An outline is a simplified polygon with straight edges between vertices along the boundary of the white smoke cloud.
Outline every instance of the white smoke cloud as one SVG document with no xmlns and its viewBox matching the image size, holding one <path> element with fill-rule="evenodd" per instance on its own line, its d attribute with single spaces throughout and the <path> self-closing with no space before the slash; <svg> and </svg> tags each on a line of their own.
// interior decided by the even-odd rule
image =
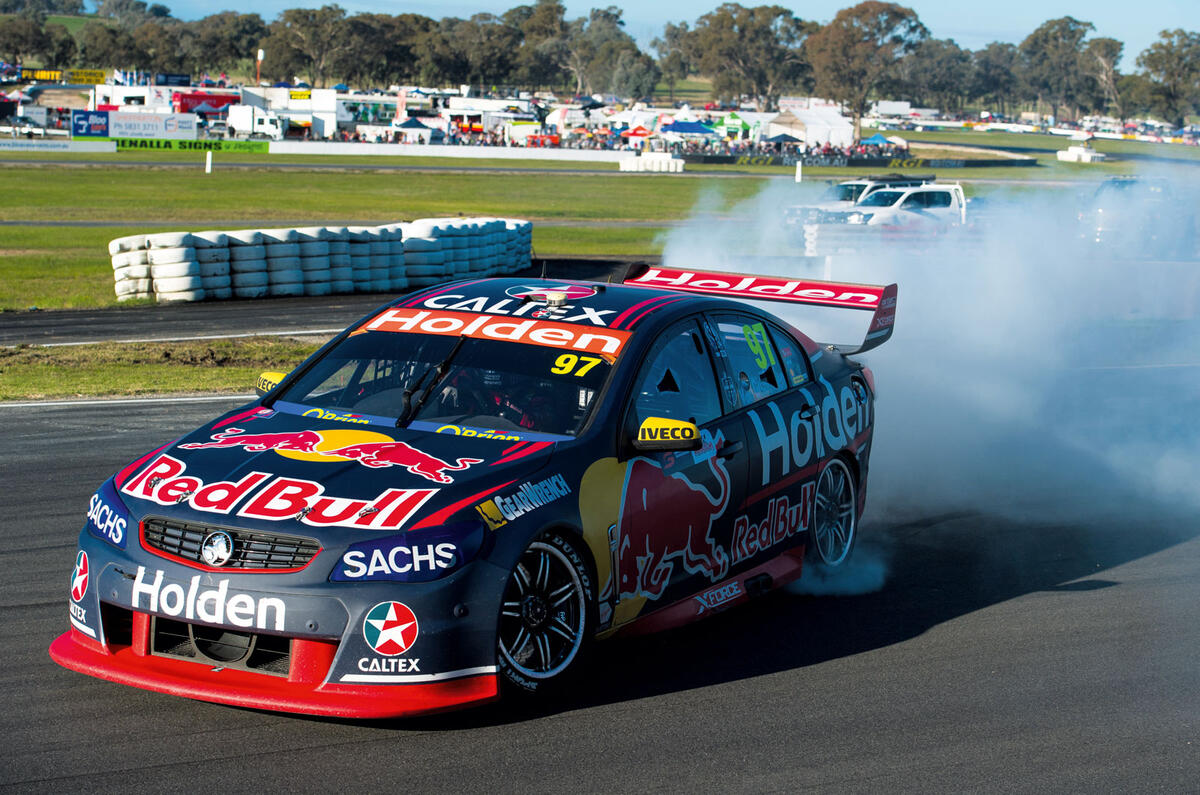
<svg viewBox="0 0 1200 795">
<path fill-rule="evenodd" d="M 717 223 L 710 215 L 673 231 L 665 242 L 665 266 L 795 275 L 900 286 L 895 333 L 886 345 L 861 357 L 874 371 L 879 392 L 867 518 L 968 510 L 1049 521 L 1173 507 L 1200 508 L 1200 274 L 1197 263 L 1112 258 L 1081 241 L 1077 191 L 1047 188 L 1014 190 L 989 196 L 987 218 L 963 233 L 919 245 L 896 245 L 870 255 L 835 255 L 830 261 L 783 259 L 803 253 L 788 237 L 780 209 L 814 199 L 812 189 L 779 179 Z M 854 314 L 857 332 L 831 331 L 829 312 L 774 304 L 765 307 L 821 341 L 859 342 L 867 314 L 834 310 L 842 322 Z"/>
</svg>

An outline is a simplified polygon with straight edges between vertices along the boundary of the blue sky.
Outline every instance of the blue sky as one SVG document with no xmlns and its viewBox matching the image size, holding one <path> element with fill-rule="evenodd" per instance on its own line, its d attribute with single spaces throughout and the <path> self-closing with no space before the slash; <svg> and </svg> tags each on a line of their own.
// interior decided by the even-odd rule
<svg viewBox="0 0 1200 795">
<path fill-rule="evenodd" d="M 1087 3 L 1062 3 L 1055 0 L 1007 0 L 997 3 L 982 3 L 969 0 L 920 0 L 910 3 L 935 38 L 952 38 L 961 46 L 975 50 L 992 41 L 1019 42 L 1045 20 L 1069 15 L 1096 25 L 1095 35 L 1117 38 L 1125 43 L 1124 71 L 1134 71 L 1136 55 L 1156 40 L 1161 30 L 1179 28 L 1192 31 L 1200 30 L 1200 0 L 1153 0 L 1143 3 L 1109 0 Z M 626 28 L 645 50 L 667 21 L 693 21 L 720 3 L 683 0 L 662 0 L 634 2 L 595 0 L 588 2 L 566 1 L 568 17 L 585 16 L 591 8 L 615 5 L 624 9 Z M 346 0 L 340 3 L 348 12 L 417 13 L 437 18 L 448 16 L 466 17 L 481 11 L 500 13 L 522 2 L 490 0 L 394 3 L 365 0 Z M 840 9 L 854 4 L 847 1 L 813 0 L 805 4 L 781 2 L 803 18 L 827 23 Z M 178 19 L 195 19 L 235 5 L 234 3 L 193 0 L 164 0 Z M 330 0 L 260 0 L 239 10 L 254 10 L 269 22 L 283 9 L 297 7 L 320 7 Z M 768 4 L 768 0 L 743 0 L 742 5 Z"/>
</svg>

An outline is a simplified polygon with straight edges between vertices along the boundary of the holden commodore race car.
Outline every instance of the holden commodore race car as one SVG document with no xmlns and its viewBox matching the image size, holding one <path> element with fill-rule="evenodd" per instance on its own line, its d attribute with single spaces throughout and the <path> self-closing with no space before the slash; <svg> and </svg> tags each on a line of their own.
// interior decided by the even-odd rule
<svg viewBox="0 0 1200 795">
<path fill-rule="evenodd" d="M 402 297 L 356 322 L 289 374 L 263 374 L 258 399 L 124 466 L 92 496 L 69 583 L 69 629 L 50 645 L 51 658 L 69 669 L 140 688 L 239 706 L 300 713 L 363 718 L 412 715 L 486 702 L 506 691 L 534 695 L 563 686 L 578 671 L 593 641 L 618 633 L 660 630 L 704 618 L 799 577 L 806 559 L 837 567 L 850 556 L 864 504 L 874 418 L 873 373 L 849 356 L 884 343 L 892 333 L 897 285 L 886 287 L 638 266 L 618 284 L 489 278 L 444 284 Z M 733 299 L 759 299 L 870 311 L 866 339 L 854 349 L 816 343 L 797 329 L 748 303 Z"/>
</svg>

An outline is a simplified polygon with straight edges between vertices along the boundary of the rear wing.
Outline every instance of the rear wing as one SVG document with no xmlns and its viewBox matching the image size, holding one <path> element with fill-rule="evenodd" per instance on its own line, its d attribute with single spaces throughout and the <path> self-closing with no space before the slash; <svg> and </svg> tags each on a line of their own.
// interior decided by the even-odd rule
<svg viewBox="0 0 1200 795">
<path fill-rule="evenodd" d="M 871 311 L 873 315 L 862 344 L 855 349 L 838 349 L 848 355 L 861 353 L 878 347 L 890 338 L 894 324 L 897 287 L 895 283 L 884 286 L 802 279 L 696 270 L 683 270 L 638 264 L 631 267 L 623 279 L 624 284 L 650 288 L 703 294 L 720 297 L 784 302 Z"/>
</svg>

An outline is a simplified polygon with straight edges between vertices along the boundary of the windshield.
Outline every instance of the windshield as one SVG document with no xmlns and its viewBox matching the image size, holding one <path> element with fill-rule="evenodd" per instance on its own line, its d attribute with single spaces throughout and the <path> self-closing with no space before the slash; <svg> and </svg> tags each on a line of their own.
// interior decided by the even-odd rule
<svg viewBox="0 0 1200 795">
<path fill-rule="evenodd" d="M 822 197 L 823 201 L 832 201 L 855 202 L 866 187 L 866 183 L 846 183 L 832 186 L 826 190 Z"/>
<path fill-rule="evenodd" d="M 904 193 L 901 191 L 893 190 L 879 190 L 865 197 L 858 206 L 884 207 L 894 205 Z"/>
<path fill-rule="evenodd" d="M 348 337 L 322 357 L 300 379 L 278 396 L 279 400 L 338 412 L 400 419 L 406 391 L 412 390 L 409 421 L 495 430 L 520 430 L 559 435 L 575 435 L 583 427 L 611 367 L 610 358 L 582 353 L 567 353 L 552 347 L 451 336 L 366 331 Z M 462 344 L 454 353 L 440 381 L 431 370 L 446 359 L 461 339 Z M 416 406 L 425 386 L 435 383 L 425 400 Z"/>
</svg>

